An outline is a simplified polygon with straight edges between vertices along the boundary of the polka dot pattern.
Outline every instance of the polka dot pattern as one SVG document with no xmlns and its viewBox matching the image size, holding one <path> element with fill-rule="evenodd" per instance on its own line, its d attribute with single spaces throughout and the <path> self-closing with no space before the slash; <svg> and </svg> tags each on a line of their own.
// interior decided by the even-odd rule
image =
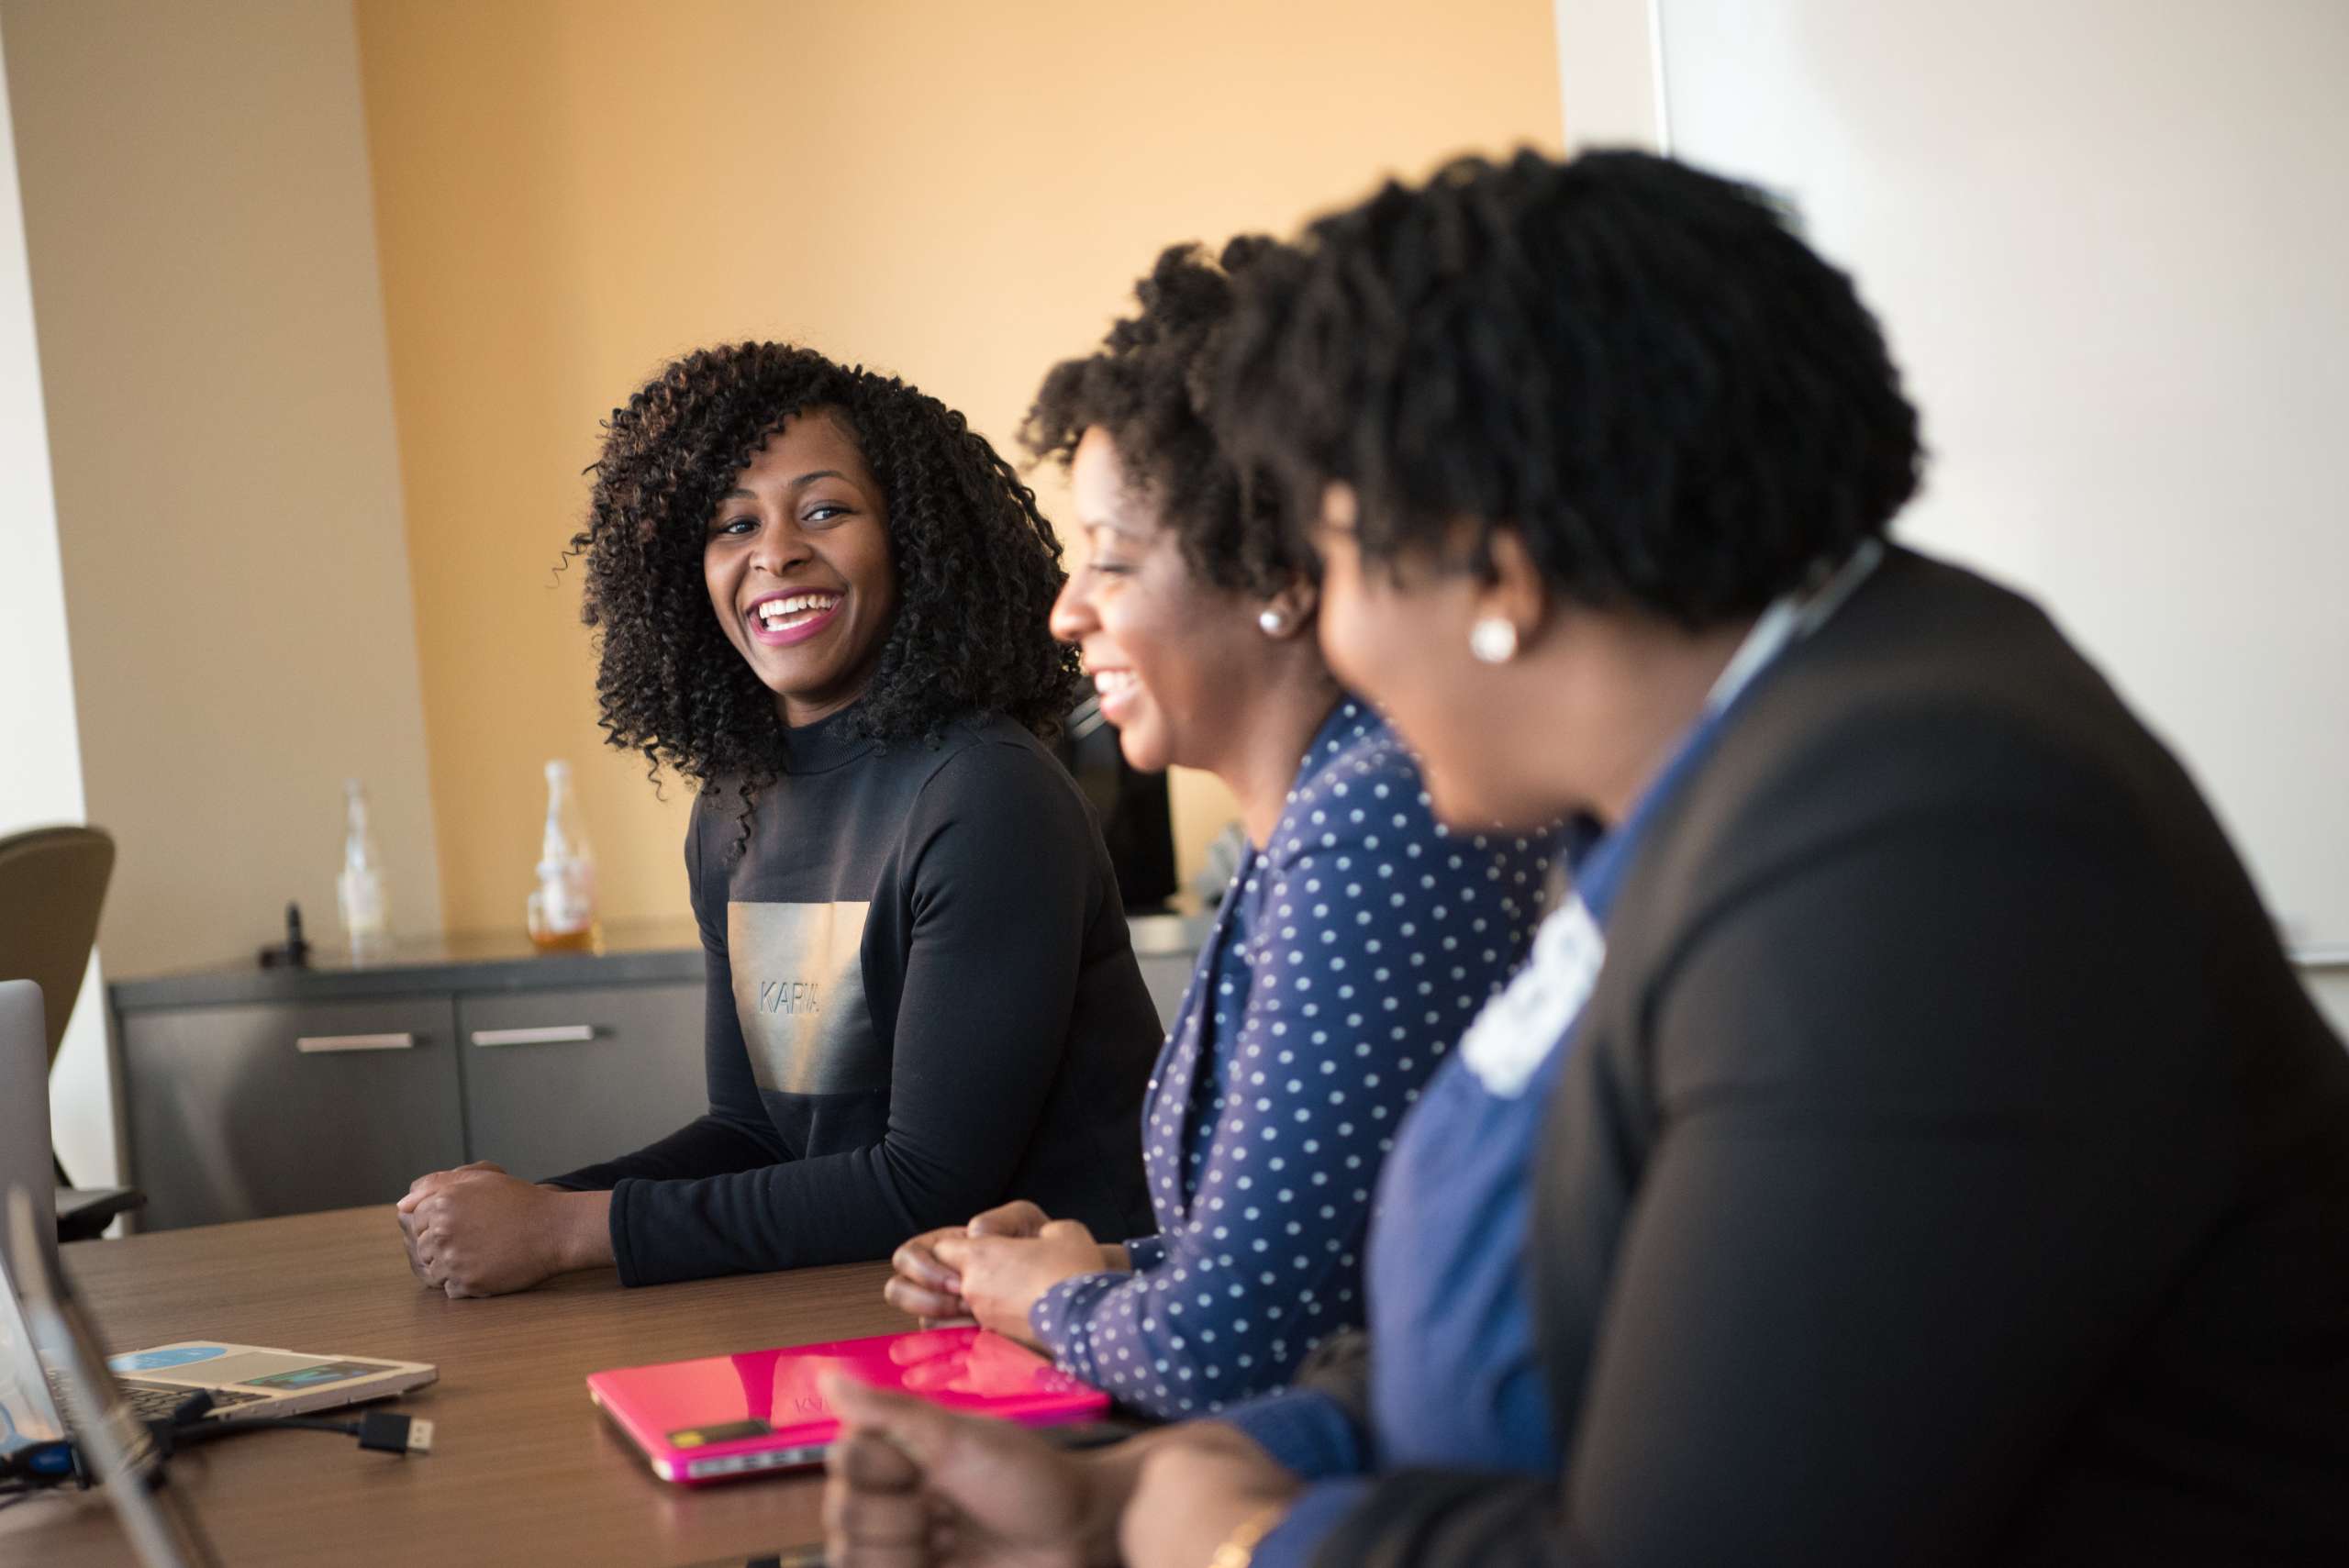
<svg viewBox="0 0 2349 1568">
<path fill-rule="evenodd" d="M 1550 842 L 1449 832 L 1433 819 L 1414 763 L 1392 732 L 1366 706 L 1342 702 L 1309 747 L 1286 808 L 1264 851 L 1247 855 L 1226 895 L 1151 1083 L 1144 1118 L 1144 1167 L 1160 1234 L 1128 1242 L 1136 1272 L 1086 1275 L 1058 1284 L 1034 1307 L 1030 1325 L 1063 1368 L 1141 1410 L 1171 1419 L 1208 1413 L 1280 1385 L 1322 1337 L 1364 1322 L 1362 1259 L 1378 1169 L 1425 1080 L 1523 954 L 1543 910 Z"/>
</svg>

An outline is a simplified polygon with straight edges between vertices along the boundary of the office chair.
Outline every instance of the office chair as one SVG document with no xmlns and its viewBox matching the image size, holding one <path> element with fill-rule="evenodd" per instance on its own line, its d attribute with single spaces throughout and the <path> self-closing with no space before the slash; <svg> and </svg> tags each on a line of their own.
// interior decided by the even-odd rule
<svg viewBox="0 0 2349 1568">
<path fill-rule="evenodd" d="M 115 858 L 112 838 L 94 828 L 61 826 L 0 836 L 0 979 L 30 979 L 40 986 L 46 1004 L 48 1061 L 52 1069 L 86 973 Z M 97 1236 L 113 1217 L 145 1201 L 134 1189 L 74 1189 L 61 1162 L 56 1167 L 61 1240 Z"/>
</svg>

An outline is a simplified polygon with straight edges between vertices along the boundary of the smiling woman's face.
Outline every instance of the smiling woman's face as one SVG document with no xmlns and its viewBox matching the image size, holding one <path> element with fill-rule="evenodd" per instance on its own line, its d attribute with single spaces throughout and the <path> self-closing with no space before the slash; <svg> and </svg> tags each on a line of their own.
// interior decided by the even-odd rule
<svg viewBox="0 0 2349 1568">
<path fill-rule="evenodd" d="M 794 417 L 755 453 L 707 522 L 704 550 L 705 577 L 713 609 L 728 637 L 775 699 L 785 725 L 807 725 L 848 706 L 863 692 L 888 637 L 896 602 L 896 580 L 890 555 L 885 499 L 853 436 L 837 416 L 819 408 Z"/>
<path fill-rule="evenodd" d="M 1133 768 L 1151 773 L 1176 764 L 1213 771 L 1231 739 L 1234 701 L 1259 684 L 1267 644 L 1256 624 L 1257 602 L 1208 581 L 1190 566 L 1174 534 L 1162 525 L 1153 501 L 1133 484 L 1112 438 L 1097 426 L 1085 432 L 1070 465 L 1072 497 L 1091 552 L 1087 566 L 1071 576 L 1052 609 L 1052 634 L 1079 649 L 1106 718 L 1119 729 L 1121 751 Z"/>
</svg>

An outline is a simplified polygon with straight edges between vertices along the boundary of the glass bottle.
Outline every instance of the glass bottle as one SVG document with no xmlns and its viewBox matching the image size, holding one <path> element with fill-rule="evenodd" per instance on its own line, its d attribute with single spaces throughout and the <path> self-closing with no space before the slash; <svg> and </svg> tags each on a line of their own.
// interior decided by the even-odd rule
<svg viewBox="0 0 2349 1568">
<path fill-rule="evenodd" d="M 356 962 L 381 956 L 390 948 L 387 896 L 381 853 L 372 832 L 366 792 L 361 780 L 345 779 L 346 834 L 343 868 L 338 878 L 338 906 L 350 954 Z"/>
<path fill-rule="evenodd" d="M 568 762 L 555 759 L 545 763 L 548 800 L 540 856 L 536 868 L 537 884 L 528 899 L 528 929 L 531 941 L 540 951 L 594 951 L 598 941 L 596 877 L 593 857 L 579 824 Z"/>
</svg>

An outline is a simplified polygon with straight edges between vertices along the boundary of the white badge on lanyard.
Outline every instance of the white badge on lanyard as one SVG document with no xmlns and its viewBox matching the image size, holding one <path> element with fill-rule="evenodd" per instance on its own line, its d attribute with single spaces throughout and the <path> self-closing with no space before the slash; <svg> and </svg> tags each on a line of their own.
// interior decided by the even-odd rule
<svg viewBox="0 0 2349 1568">
<path fill-rule="evenodd" d="M 1605 940 L 1583 899 L 1572 895 L 1539 928 L 1529 962 L 1477 1016 L 1464 1037 L 1461 1049 L 1467 1064 L 1489 1094 L 1504 1098 L 1520 1097 L 1543 1060 L 1557 1047 L 1595 986 L 1605 958 Z"/>
</svg>

